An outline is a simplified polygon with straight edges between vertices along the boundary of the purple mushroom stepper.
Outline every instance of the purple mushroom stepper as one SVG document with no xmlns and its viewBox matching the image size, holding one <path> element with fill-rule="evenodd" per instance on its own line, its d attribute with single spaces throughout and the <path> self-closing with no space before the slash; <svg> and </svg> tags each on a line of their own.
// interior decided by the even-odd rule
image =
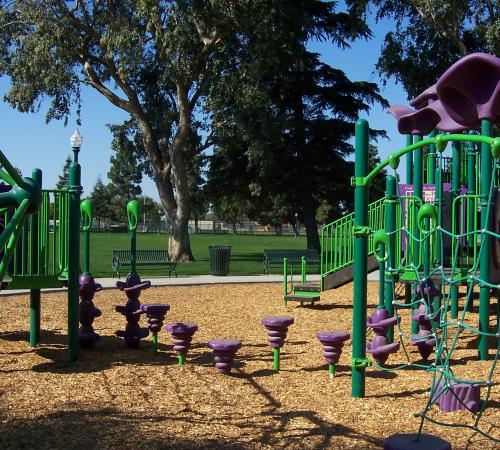
<svg viewBox="0 0 500 450">
<path fill-rule="evenodd" d="M 198 326 L 196 324 L 188 323 L 182 323 L 178 322 L 168 324 L 165 328 L 172 336 L 174 345 L 173 349 L 178 355 L 178 359 L 179 365 L 183 365 L 185 361 L 186 356 L 190 347 L 193 335 L 198 330 Z"/>
<path fill-rule="evenodd" d="M 226 374 L 230 373 L 235 354 L 242 344 L 240 340 L 210 340 L 208 343 L 208 347 L 212 349 L 213 353 L 215 366 L 221 373 Z"/>
</svg>

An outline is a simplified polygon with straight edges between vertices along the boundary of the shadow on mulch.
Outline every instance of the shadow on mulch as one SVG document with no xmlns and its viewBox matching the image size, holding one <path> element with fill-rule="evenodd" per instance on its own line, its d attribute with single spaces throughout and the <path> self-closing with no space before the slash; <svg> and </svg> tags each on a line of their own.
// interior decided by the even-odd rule
<svg viewBox="0 0 500 450">
<path fill-rule="evenodd" d="M 180 417 L 176 418 L 159 415 L 135 414 L 120 413 L 112 408 L 92 411 L 61 411 L 34 419 L 11 420 L 0 422 L 0 448 L 7 450 L 24 448 L 51 449 L 70 449 L 83 448 L 87 449 L 118 448 L 177 449 L 181 450 L 198 449 L 232 449 L 237 450 L 248 448 L 244 443 L 221 439 L 192 440 L 174 435 L 165 434 L 159 435 L 155 432 L 147 434 L 138 430 L 144 422 L 158 423 L 167 420 L 185 420 Z"/>
<path fill-rule="evenodd" d="M 256 391 L 260 395 L 267 400 L 268 408 L 259 415 L 271 418 L 279 423 L 271 427 L 261 428 L 260 430 L 258 443 L 272 446 L 276 444 L 276 437 L 282 434 L 287 428 L 288 423 L 297 419 L 303 419 L 315 426 L 309 429 L 302 428 L 297 434 L 287 435 L 287 443 L 291 445 L 296 441 L 303 440 L 313 436 L 319 436 L 322 440 L 314 446 L 314 449 L 320 450 L 321 449 L 332 448 L 332 440 L 335 436 L 350 437 L 356 440 L 361 440 L 368 444 L 381 446 L 383 441 L 366 434 L 360 433 L 346 426 L 338 424 L 333 424 L 320 418 L 314 411 L 308 410 L 280 411 L 281 403 L 267 390 L 260 384 L 254 376 L 249 376 L 240 372 L 239 375 L 244 376 Z"/>
</svg>

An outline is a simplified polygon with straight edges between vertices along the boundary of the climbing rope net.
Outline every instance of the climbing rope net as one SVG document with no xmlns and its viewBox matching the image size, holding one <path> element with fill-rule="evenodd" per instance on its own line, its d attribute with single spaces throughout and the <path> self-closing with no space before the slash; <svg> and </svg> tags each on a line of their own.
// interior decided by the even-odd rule
<svg viewBox="0 0 500 450">
<path fill-rule="evenodd" d="M 491 245 L 500 245 L 496 242 L 500 236 L 492 231 L 489 226 L 470 229 L 466 226 L 464 232 L 454 227 L 450 230 L 443 228 L 440 216 L 432 227 L 430 223 L 417 232 L 402 218 L 405 204 L 407 218 L 412 204 L 396 190 L 399 215 L 398 228 L 390 233 L 379 229 L 375 233 L 395 234 L 396 239 L 406 239 L 406 257 L 399 268 L 386 267 L 386 283 L 392 283 L 392 301 L 395 315 L 398 319 L 396 327 L 406 362 L 395 367 L 376 366 L 383 370 L 397 370 L 412 367 L 423 369 L 431 374 L 431 385 L 428 399 L 422 411 L 416 414 L 420 418 L 419 435 L 423 428 L 425 420 L 443 426 L 468 428 L 500 444 L 500 435 L 494 425 L 482 420 L 488 408 L 495 407 L 491 400 L 492 390 L 500 382 L 495 377 L 500 351 L 500 324 L 497 311 L 496 327 L 487 329 L 474 326 L 472 312 L 474 289 L 479 287 L 498 290 L 500 286 L 481 278 L 479 261 L 483 252 L 490 252 Z M 474 344 L 474 338 L 487 340 L 489 348 L 495 347 L 493 359 L 469 364 L 480 364 L 484 374 L 481 379 L 471 379 L 466 372 L 469 358 L 458 359 L 457 354 L 464 344 Z M 432 414 L 433 405 L 441 403 L 446 395 L 451 395 L 465 409 L 469 410 L 470 419 L 467 423 L 445 422 L 442 414 Z M 409 309 L 421 311 L 421 317 L 428 325 L 417 334 L 405 332 L 402 326 L 401 314 Z M 413 274 L 415 289 L 410 302 L 400 300 L 400 292 L 396 291 L 397 278 L 403 271 Z M 434 360 L 427 363 L 413 361 L 408 345 L 435 345 Z M 454 389 L 457 385 L 466 388 L 481 389 L 482 400 L 473 409 Z M 453 301 L 451 293 L 460 286 L 466 290 L 463 309 L 455 320 L 450 313 Z M 424 262 L 424 272 L 420 271 L 421 266 L 415 248 L 433 247 L 436 257 L 432 264 Z M 491 224 L 492 203 L 495 189 L 494 183 L 498 168 L 494 161 L 488 197 L 487 223 Z M 479 248 L 465 270 L 460 255 L 464 253 L 464 247 L 470 248 L 471 241 L 475 247 L 480 239 Z M 449 258 L 451 267 L 445 269 L 443 263 L 445 255 L 444 249 L 446 240 L 453 242 Z M 479 195 L 467 194 L 460 196 L 465 204 L 479 200 Z M 477 216 L 478 206 L 475 202 L 469 213 Z M 432 280 L 436 280 L 436 285 L 441 286 L 441 290 L 436 289 Z M 394 175 L 397 179 L 397 171 L 393 167 Z"/>
</svg>

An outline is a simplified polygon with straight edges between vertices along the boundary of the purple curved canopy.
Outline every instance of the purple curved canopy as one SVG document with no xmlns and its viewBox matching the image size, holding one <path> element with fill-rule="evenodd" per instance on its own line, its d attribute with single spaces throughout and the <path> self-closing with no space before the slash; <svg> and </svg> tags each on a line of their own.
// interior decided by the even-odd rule
<svg viewBox="0 0 500 450">
<path fill-rule="evenodd" d="M 451 66 L 440 78 L 436 84 L 437 92 L 439 98 L 443 104 L 444 108 L 453 120 L 468 128 L 478 127 L 482 119 L 488 119 L 496 122 L 500 116 L 500 59 L 492 55 L 481 53 L 473 53 L 464 57 Z"/>
<path fill-rule="evenodd" d="M 403 134 L 427 134 L 435 128 L 441 131 L 450 132 L 458 132 L 479 126 L 481 119 L 488 119 L 499 123 L 500 115 L 500 59 L 494 56 L 482 53 L 473 53 L 461 59 L 451 66 L 440 78 L 436 84 L 429 87 L 409 103 L 417 110 L 403 105 L 394 105 L 387 111 L 397 119 L 399 132 Z"/>
</svg>

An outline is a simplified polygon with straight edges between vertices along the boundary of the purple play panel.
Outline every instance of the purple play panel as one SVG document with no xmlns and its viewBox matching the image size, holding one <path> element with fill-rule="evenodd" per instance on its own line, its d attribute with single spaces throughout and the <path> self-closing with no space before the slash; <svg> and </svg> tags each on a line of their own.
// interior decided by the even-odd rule
<svg viewBox="0 0 500 450">
<path fill-rule="evenodd" d="M 212 340 L 208 342 L 208 347 L 214 351 L 214 360 L 215 366 L 221 373 L 226 374 L 230 373 L 235 354 L 242 344 L 240 340 Z"/>
<path fill-rule="evenodd" d="M 451 444 L 448 442 L 438 437 L 425 434 L 416 435 L 418 434 L 397 434 L 384 439 L 384 450 L 451 450 Z"/>
</svg>

